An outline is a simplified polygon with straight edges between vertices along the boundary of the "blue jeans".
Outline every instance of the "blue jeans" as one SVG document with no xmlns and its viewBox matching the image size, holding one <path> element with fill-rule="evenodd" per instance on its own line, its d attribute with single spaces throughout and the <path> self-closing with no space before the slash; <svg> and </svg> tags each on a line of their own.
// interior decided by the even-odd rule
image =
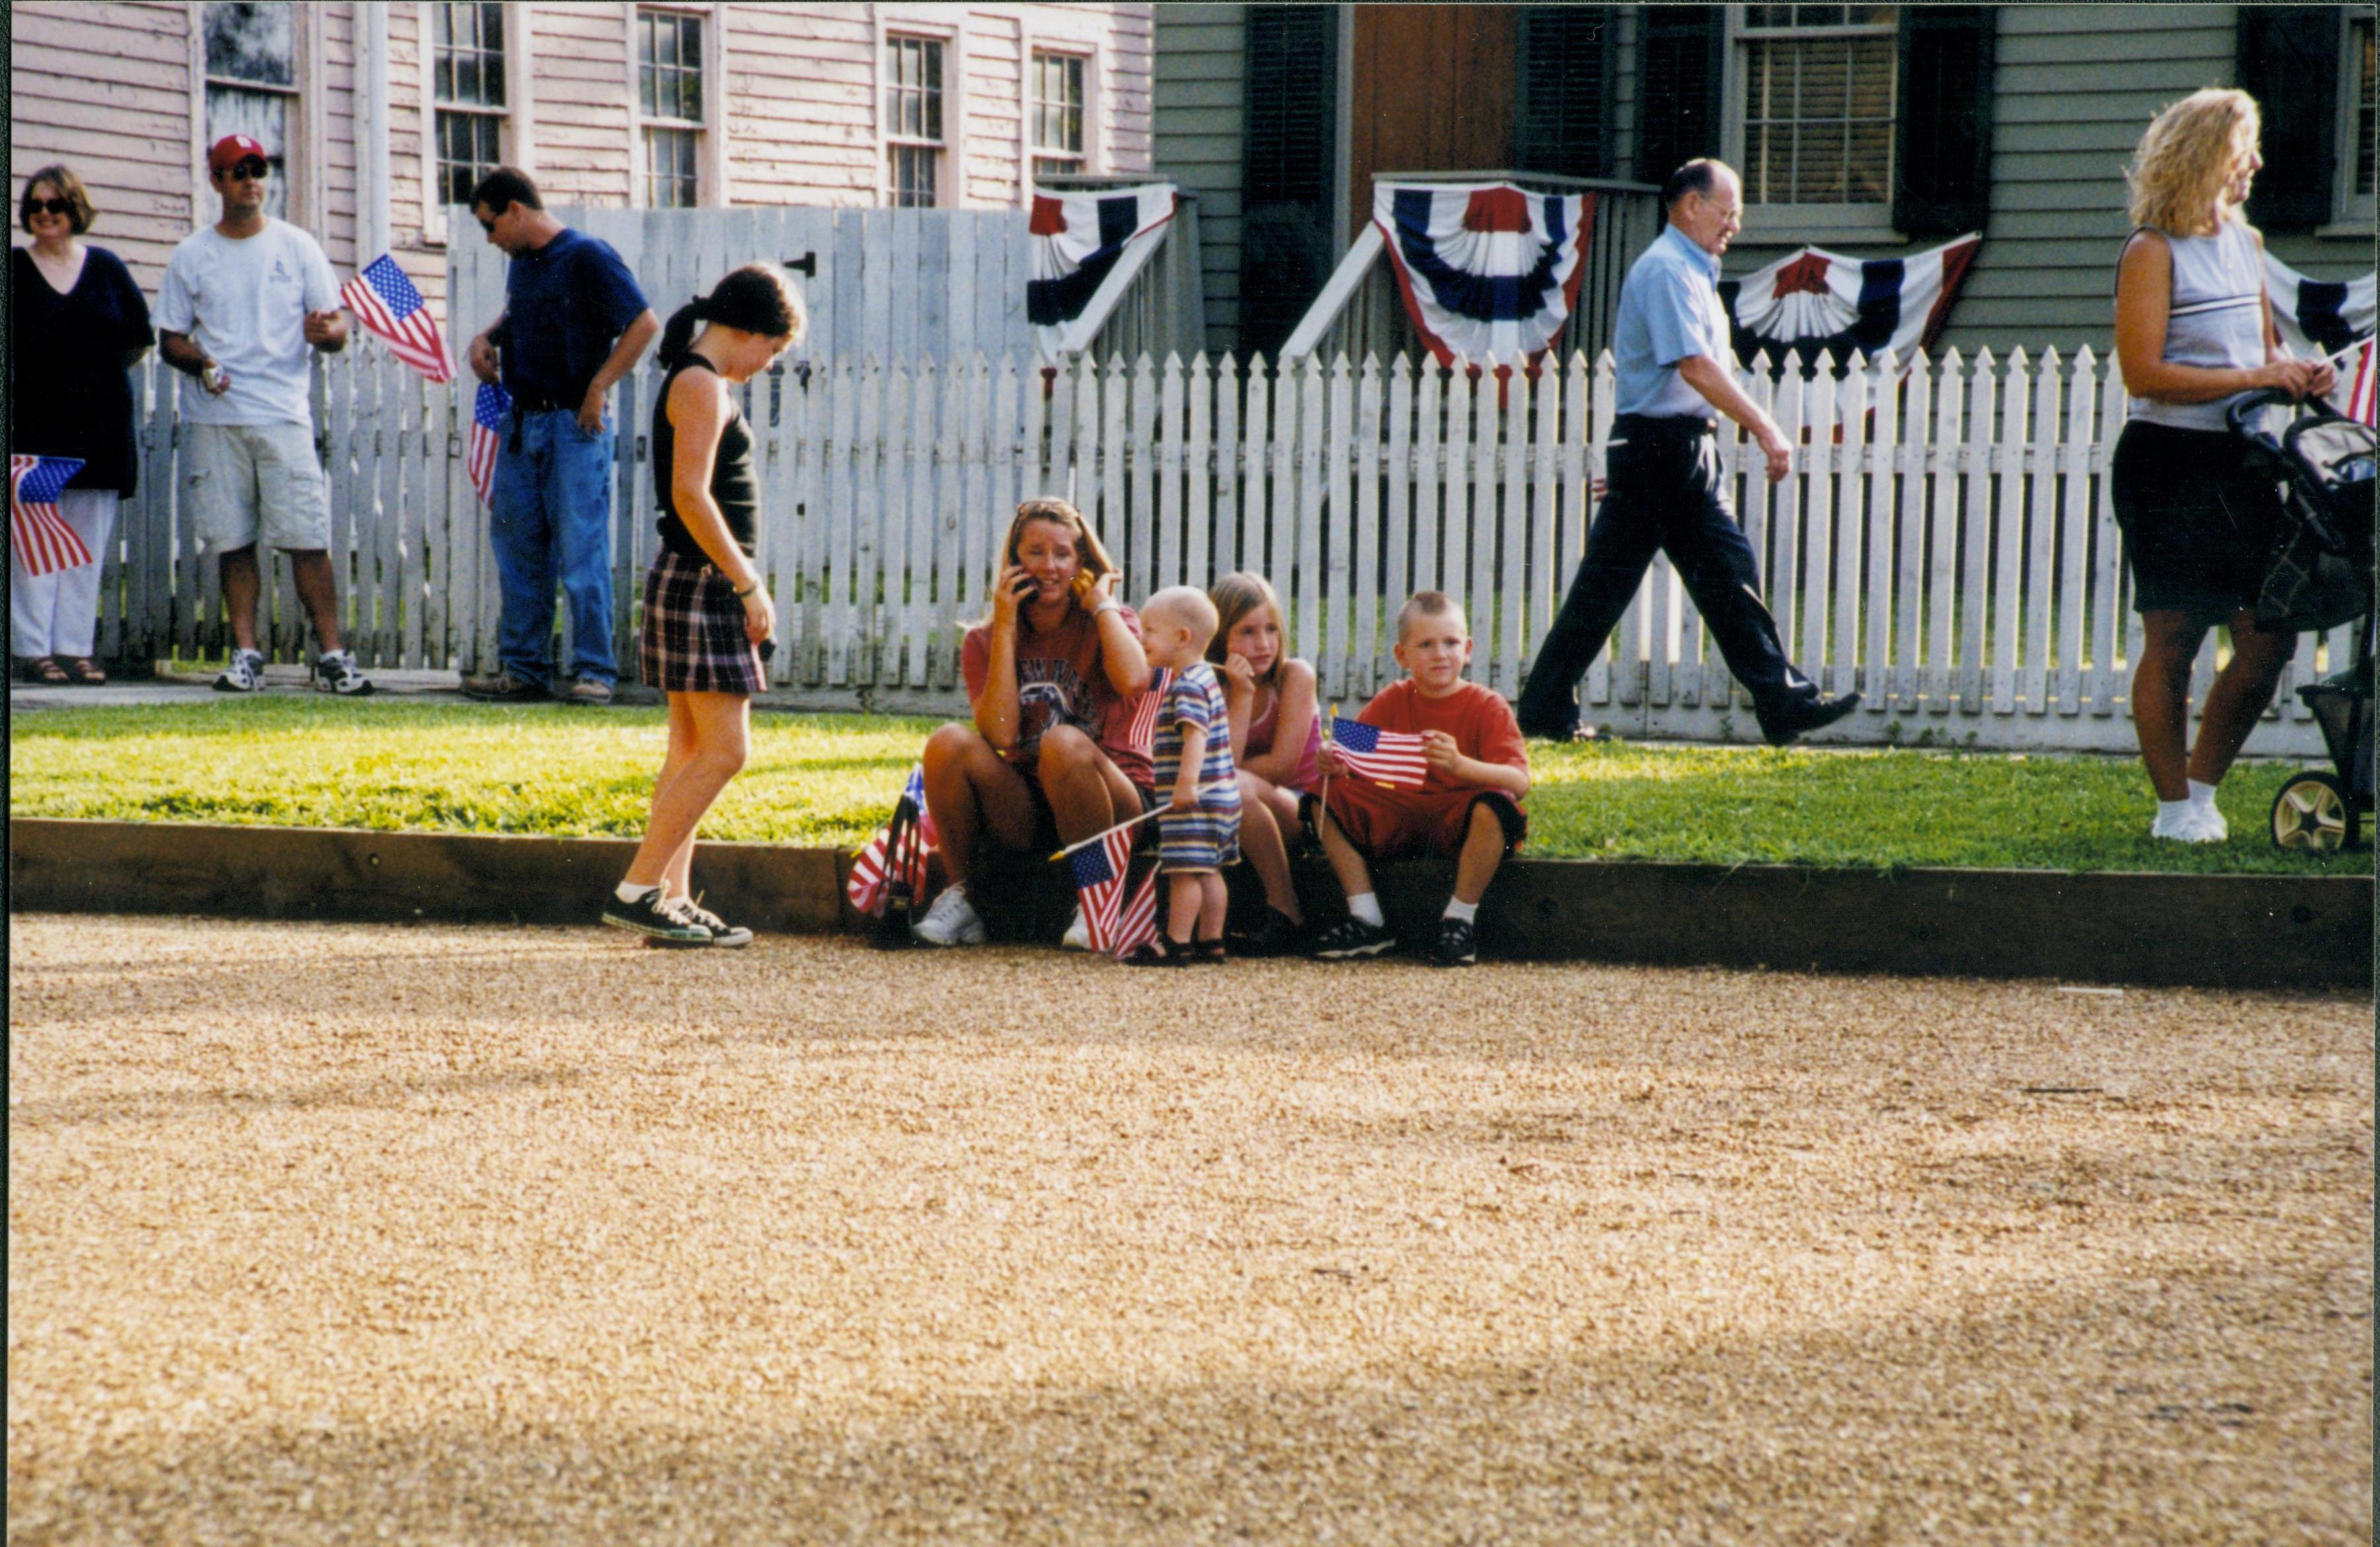
<svg viewBox="0 0 2380 1547">
<path fill-rule="evenodd" d="M 591 437 L 579 428 L 575 412 L 559 409 L 512 413 L 502 430 L 492 487 L 491 534 L 500 582 L 499 664 L 515 676 L 552 690 L 552 642 L 557 579 L 569 611 L 572 643 L 570 676 L 615 683 L 617 672 L 611 633 L 613 618 L 609 518 L 615 432 L 608 420 L 602 432 Z"/>
</svg>

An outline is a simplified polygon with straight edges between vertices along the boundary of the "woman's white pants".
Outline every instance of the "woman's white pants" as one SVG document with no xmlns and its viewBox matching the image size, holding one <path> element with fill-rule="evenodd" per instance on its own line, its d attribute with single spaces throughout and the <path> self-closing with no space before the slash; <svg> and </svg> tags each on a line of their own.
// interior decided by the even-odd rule
<svg viewBox="0 0 2380 1547">
<path fill-rule="evenodd" d="M 57 498 L 58 512 L 95 555 L 92 563 L 37 577 L 27 575 L 20 555 L 11 553 L 11 653 L 21 658 L 55 655 L 67 658 L 89 657 L 93 652 L 97 604 L 106 546 L 113 533 L 121 497 L 115 490 L 66 490 Z"/>
</svg>

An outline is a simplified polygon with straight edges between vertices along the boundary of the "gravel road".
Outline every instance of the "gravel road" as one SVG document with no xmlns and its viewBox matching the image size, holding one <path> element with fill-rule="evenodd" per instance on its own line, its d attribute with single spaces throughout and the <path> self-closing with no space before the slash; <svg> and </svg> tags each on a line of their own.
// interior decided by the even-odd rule
<svg viewBox="0 0 2380 1547">
<path fill-rule="evenodd" d="M 2363 999 L 1566 966 L 1235 965 L 1162 974 L 1019 949 L 880 956 L 850 941 L 766 938 L 745 953 L 647 953 L 602 932 L 17 916 L 10 923 L 8 1542 L 1529 1541 L 2366 1542 L 2372 1504 L 2373 1005 Z"/>
</svg>

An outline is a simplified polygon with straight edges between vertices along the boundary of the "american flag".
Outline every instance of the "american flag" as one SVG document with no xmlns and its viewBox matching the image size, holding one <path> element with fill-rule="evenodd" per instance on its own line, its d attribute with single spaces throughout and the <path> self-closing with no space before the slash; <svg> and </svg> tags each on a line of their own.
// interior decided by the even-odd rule
<svg viewBox="0 0 2380 1547">
<path fill-rule="evenodd" d="M 2339 383 L 2330 401 L 2346 417 L 2367 426 L 2380 427 L 2380 416 L 2375 416 L 2375 340 L 2367 339 L 2332 359 Z"/>
<path fill-rule="evenodd" d="M 451 381 L 455 374 L 443 334 L 418 289 L 389 255 L 383 253 L 341 287 L 340 298 L 370 332 L 382 338 L 396 356 L 432 382 Z"/>
<path fill-rule="evenodd" d="M 1342 760 L 1354 774 L 1390 787 L 1420 788 L 1426 780 L 1427 763 L 1423 754 L 1424 738 L 1417 735 L 1384 730 L 1362 722 L 1333 715 L 1329 735 Z"/>
<path fill-rule="evenodd" d="M 1076 888 L 1091 949 L 1121 956 L 1155 935 L 1158 870 L 1152 865 L 1128 901 L 1122 901 L 1134 842 L 1133 830 L 1118 829 L 1069 856 L 1070 873 Z"/>
<path fill-rule="evenodd" d="M 1170 668 L 1160 668 L 1153 672 L 1150 686 L 1135 702 L 1132 720 L 1128 730 L 1127 744 L 1145 754 L 1153 749 L 1153 735 L 1165 696 L 1174 675 Z"/>
<path fill-rule="evenodd" d="M 37 577 L 93 563 L 93 555 L 85 542 L 62 517 L 55 504 L 64 485 L 84 466 L 83 459 L 27 455 L 11 455 L 10 539 L 26 574 Z"/>
<path fill-rule="evenodd" d="M 467 469 L 471 481 L 483 503 L 492 506 L 492 489 L 503 420 L 513 404 L 509 395 L 500 384 L 482 383 L 477 390 L 472 426 L 469 433 Z"/>
<path fill-rule="evenodd" d="M 913 899 L 923 891 L 928 856 L 938 844 L 938 832 L 926 805 L 921 764 L 914 767 L 896 804 L 896 821 L 900 802 L 909 802 L 917 817 L 908 831 L 915 837 L 902 844 L 903 852 L 888 863 L 887 853 L 892 840 L 893 822 L 889 822 L 858 854 L 846 884 L 846 892 L 855 907 L 868 916 L 881 917 L 887 901 L 890 882 L 896 874 L 907 879 Z"/>
</svg>

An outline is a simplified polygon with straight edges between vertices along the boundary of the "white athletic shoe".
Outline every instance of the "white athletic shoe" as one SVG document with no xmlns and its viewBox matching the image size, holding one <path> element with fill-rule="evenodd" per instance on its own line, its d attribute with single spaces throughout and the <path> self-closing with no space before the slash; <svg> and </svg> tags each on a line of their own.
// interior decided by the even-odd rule
<svg viewBox="0 0 2380 1547">
<path fill-rule="evenodd" d="M 2228 840 L 2228 824 L 2219 811 L 2211 806 L 2191 805 L 2179 812 L 2169 815 L 2161 810 L 2152 826 L 2151 837 L 2193 844 L 2218 843 Z"/>
<path fill-rule="evenodd" d="M 1061 942 L 1062 948 L 1089 952 L 1092 948 L 1086 920 L 1082 909 L 1079 906 L 1075 910 L 1072 920 Z"/>
<path fill-rule="evenodd" d="M 984 944 L 987 934 L 982 921 L 966 898 L 962 885 L 953 884 L 940 893 L 923 918 L 911 928 L 914 938 L 935 946 L 951 946 Z"/>
</svg>

